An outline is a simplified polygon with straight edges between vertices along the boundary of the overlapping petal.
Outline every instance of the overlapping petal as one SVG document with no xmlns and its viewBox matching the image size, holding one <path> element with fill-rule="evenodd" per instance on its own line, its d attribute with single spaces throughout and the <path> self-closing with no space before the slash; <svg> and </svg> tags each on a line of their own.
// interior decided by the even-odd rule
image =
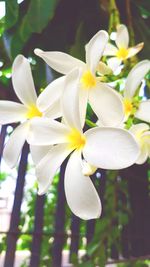
<svg viewBox="0 0 150 267">
<path fill-rule="evenodd" d="M 20 125 L 14 130 L 4 148 L 3 155 L 4 159 L 11 169 L 12 168 L 16 165 L 16 164 L 20 155 L 22 148 L 27 137 L 28 132 L 29 128 L 29 122 L 25 122 Z"/>
<path fill-rule="evenodd" d="M 124 96 L 127 98 L 132 98 L 134 95 L 136 91 L 140 85 L 142 80 L 150 69 L 150 60 L 144 60 L 135 65 L 135 66 L 130 72 L 127 78 L 124 92 Z"/>
<path fill-rule="evenodd" d="M 67 202 L 70 208 L 75 215 L 85 220 L 92 219 L 100 217 L 101 213 L 101 202 L 92 182 L 88 176 L 84 176 L 82 172 L 82 168 L 81 157 L 80 153 L 76 150 L 71 156 L 68 162 L 65 173 L 65 191 Z"/>
<path fill-rule="evenodd" d="M 92 108 L 96 114 L 98 118 L 103 124 L 105 126 L 116 126 L 120 124 L 123 121 L 124 115 L 123 105 L 121 100 L 119 94 L 114 91 L 116 90 L 114 90 L 103 83 L 99 83 L 95 89 L 90 91 L 89 97 L 89 101 L 91 105 Z"/>
<path fill-rule="evenodd" d="M 86 90 L 81 88 L 79 92 L 79 105 L 80 119 L 82 127 L 83 127 L 85 123 L 86 113 L 88 101 L 89 95 L 89 90 Z"/>
<path fill-rule="evenodd" d="M 29 143 L 29 144 L 34 145 L 52 145 L 62 143 L 66 143 L 66 136 L 68 135 L 69 131 L 69 129 L 63 124 L 53 120 L 51 120 L 47 118 L 35 118 L 31 120 L 30 125 L 30 130 L 27 139 Z"/>
<path fill-rule="evenodd" d="M 138 135 L 138 137 L 141 133 L 149 130 L 149 125 L 145 123 L 140 123 L 132 125 L 131 129 L 130 127 L 130 132 L 135 135 Z"/>
<path fill-rule="evenodd" d="M 144 45 L 143 41 L 142 43 L 140 43 L 137 45 L 133 47 L 128 48 L 128 58 L 129 58 L 135 55 L 142 50 L 142 49 Z"/>
<path fill-rule="evenodd" d="M 143 121 L 149 122 L 150 124 L 150 100 L 146 100 L 148 101 L 143 101 L 141 102 L 137 111 L 135 115 L 135 117 Z"/>
<path fill-rule="evenodd" d="M 54 119 L 58 118 L 62 116 L 62 112 L 61 103 L 60 99 L 59 99 L 51 105 L 44 113 L 43 111 L 43 116 L 46 117 L 51 118 L 49 119 Z"/>
<path fill-rule="evenodd" d="M 107 169 L 120 169 L 128 167 L 135 163 L 139 154 L 139 146 L 132 135 L 127 131 L 119 128 L 101 127 L 103 128 L 94 128 L 89 130 L 85 133 L 86 139 L 86 144 L 83 150 L 83 154 L 86 160 L 91 164 L 97 167 Z"/>
<path fill-rule="evenodd" d="M 22 104 L 10 101 L 2 101 L 4 100 L 0 101 L 0 124 L 6 124 L 11 123 L 18 122 L 26 118 L 26 116 L 28 109 L 23 105 Z"/>
<path fill-rule="evenodd" d="M 73 57 L 65 53 L 61 52 L 54 51 L 50 52 L 44 51 L 38 48 L 34 50 L 35 54 L 42 58 L 51 68 L 60 73 L 65 74 L 69 73 L 69 72 L 75 68 L 83 68 L 85 67 L 85 63 L 84 63 L 80 60 Z"/>
<path fill-rule="evenodd" d="M 25 106 L 29 107 L 34 104 L 36 104 L 37 97 L 35 89 L 31 71 L 30 64 L 28 60 L 23 56 L 22 55 L 18 55 L 15 59 L 12 68 L 12 80 L 14 89 L 16 94 L 21 101 Z"/>
<path fill-rule="evenodd" d="M 127 27 L 124 25 L 122 24 L 117 27 L 116 41 L 115 41 L 119 49 L 120 48 L 128 48 L 129 40 L 129 35 Z"/>
<path fill-rule="evenodd" d="M 117 53 L 118 49 L 113 45 L 109 43 L 108 43 L 105 48 L 103 55 L 106 56 L 115 56 Z"/>
<path fill-rule="evenodd" d="M 64 119 L 68 125 L 68 126 L 72 128 L 76 128 L 80 130 L 82 129 L 80 120 L 79 105 L 79 92 L 80 86 L 79 88 L 80 75 L 80 71 L 77 69 L 75 69 L 69 73 L 66 77 L 65 83 L 65 87 L 64 92 L 62 96 L 62 110 Z"/>
<path fill-rule="evenodd" d="M 140 155 L 139 156 L 137 160 L 136 159 L 136 164 L 143 164 L 147 159 L 149 155 L 147 146 L 143 146 L 145 147 L 141 147 Z"/>
<path fill-rule="evenodd" d="M 44 90 L 39 96 L 37 100 L 37 105 L 40 110 L 43 111 L 47 110 L 50 107 L 60 98 L 64 89 L 64 82 L 65 78 L 64 76 L 55 80 L 47 86 Z"/>
<path fill-rule="evenodd" d="M 105 48 L 108 41 L 108 33 L 106 31 L 100 30 L 100 31 L 96 33 L 86 46 L 85 48 L 86 50 L 86 62 L 89 69 L 95 74 L 96 68 L 100 59 L 102 56 Z"/>
<path fill-rule="evenodd" d="M 38 187 L 39 189 L 38 194 L 41 195 L 47 192 L 52 182 L 53 178 L 56 173 L 56 172 L 62 163 L 65 159 L 71 152 L 66 145 L 67 144 L 58 144 L 60 145 L 53 146 L 43 159 L 40 161 L 36 168 L 36 174 L 38 181 Z"/>
<path fill-rule="evenodd" d="M 45 157 L 48 152 L 49 152 L 52 147 L 53 146 L 38 146 L 30 145 L 30 150 L 33 162 L 37 165 L 42 159 L 43 158 Z"/>
<path fill-rule="evenodd" d="M 109 58 L 107 61 L 108 66 L 112 69 L 112 70 L 114 73 L 121 64 L 122 62 L 122 60 L 116 57 L 111 57 L 113 58 Z"/>
</svg>

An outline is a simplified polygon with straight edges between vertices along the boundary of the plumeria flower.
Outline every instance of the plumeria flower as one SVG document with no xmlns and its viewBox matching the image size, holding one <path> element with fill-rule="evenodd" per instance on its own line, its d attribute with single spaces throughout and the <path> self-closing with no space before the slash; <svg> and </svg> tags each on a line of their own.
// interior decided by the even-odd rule
<svg viewBox="0 0 150 267">
<path fill-rule="evenodd" d="M 129 47 L 129 35 L 127 27 L 124 25 L 122 24 L 117 27 L 116 40 L 115 39 L 116 46 L 113 45 L 109 43 L 106 46 L 104 53 L 105 56 L 109 56 L 112 58 L 109 58 L 107 62 L 109 67 L 114 71 L 120 66 L 123 61 L 134 56 L 135 55 L 143 48 L 144 44 L 145 43 L 140 43 L 137 45 L 133 47 Z"/>
<path fill-rule="evenodd" d="M 103 82 L 104 75 L 110 73 L 110 69 L 103 63 L 99 63 L 102 56 L 105 48 L 108 41 L 108 36 L 107 32 L 103 31 L 99 31 L 89 42 L 85 47 L 86 53 L 86 63 L 83 62 L 67 54 L 60 52 L 45 52 L 39 49 L 35 49 L 35 54 L 39 56 L 44 59 L 47 64 L 55 70 L 63 74 L 68 74 L 72 69 L 77 68 L 81 70 L 80 79 L 80 91 L 79 95 L 80 107 L 80 113 L 82 125 L 84 124 L 86 114 L 87 102 L 89 102 L 93 110 L 105 126 L 109 125 L 114 126 L 118 125 L 123 119 L 123 107 L 119 97 L 117 93 L 110 87 Z M 48 107 L 49 103 L 48 90 L 44 92 L 47 94 L 47 103 L 46 98 L 42 99 L 39 103 L 39 107 L 42 106 Z M 98 72 L 99 76 L 98 78 L 96 74 Z"/>
<path fill-rule="evenodd" d="M 7 163 L 11 168 L 15 166 L 18 160 L 21 150 L 29 132 L 30 122 L 34 117 L 38 117 L 47 116 L 51 118 L 56 118 L 60 113 L 60 106 L 57 99 L 52 99 L 54 100 L 51 104 L 49 108 L 44 114 L 37 104 L 38 100 L 32 76 L 30 65 L 27 59 L 23 55 L 18 55 L 15 60 L 12 67 L 12 81 L 15 92 L 17 96 L 22 103 L 19 103 L 11 101 L 0 101 L 0 125 L 8 124 L 16 122 L 22 122 L 19 126 L 18 125 L 11 135 L 6 145 L 5 145 L 3 154 L 4 158 Z M 35 151 L 40 150 L 36 157 L 40 157 L 42 148 L 31 148 Z M 47 87 L 53 88 L 53 83 Z M 45 146 L 42 150 L 46 150 Z"/>
<path fill-rule="evenodd" d="M 141 123 L 134 125 L 130 128 L 130 132 L 134 135 L 136 139 L 139 144 L 140 148 L 140 154 L 137 160 L 136 161 L 137 164 L 144 164 L 142 163 L 146 162 L 147 158 L 150 157 L 150 128 L 148 124 L 144 123 Z"/>
<path fill-rule="evenodd" d="M 126 121 L 130 115 L 132 115 L 139 119 L 144 120 L 142 121 L 150 122 L 150 100 L 146 100 L 146 101 L 143 100 L 141 101 L 136 97 L 137 91 L 139 88 L 143 79 L 150 69 L 150 61 L 148 60 L 144 60 L 135 65 L 135 66 L 130 72 L 126 80 L 124 92 L 124 96 L 120 96 L 123 104 L 124 106 L 124 116 Z"/>
<path fill-rule="evenodd" d="M 79 77 L 79 71 L 75 69 L 66 76 L 64 91 L 62 98 L 62 109 L 64 121 L 66 123 L 63 123 L 45 118 L 36 118 L 31 121 L 31 131 L 28 137 L 28 142 L 33 145 L 43 145 L 41 146 L 53 145 L 46 155 L 38 164 L 36 168 L 36 173 L 38 181 L 39 194 L 43 194 L 46 193 L 52 182 L 52 180 L 57 170 L 68 155 L 71 154 L 66 167 L 65 176 L 65 193 L 68 204 L 73 213 L 83 219 L 91 219 L 99 217 L 101 213 L 101 203 L 97 193 L 91 180 L 88 175 L 91 171 L 91 169 L 88 170 L 87 165 L 108 169 L 119 169 L 127 167 L 133 164 L 137 159 L 139 152 L 139 146 L 131 134 L 127 131 L 122 129 L 109 127 L 95 127 L 83 133 L 79 111 L 79 91 L 76 77 Z"/>
</svg>

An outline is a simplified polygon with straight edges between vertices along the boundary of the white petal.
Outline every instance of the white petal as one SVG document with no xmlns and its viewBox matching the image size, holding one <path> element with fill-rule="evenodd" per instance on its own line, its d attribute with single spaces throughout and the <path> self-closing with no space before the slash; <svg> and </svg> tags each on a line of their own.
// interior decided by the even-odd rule
<svg viewBox="0 0 150 267">
<path fill-rule="evenodd" d="M 148 101 L 143 101 L 141 102 L 139 107 L 135 115 L 135 117 L 139 119 L 150 123 L 150 100 L 146 100 Z"/>
<path fill-rule="evenodd" d="M 105 48 L 103 55 L 106 56 L 115 56 L 118 50 L 115 46 L 109 43 L 108 43 Z"/>
<path fill-rule="evenodd" d="M 149 130 L 149 125 L 145 123 L 137 123 L 139 124 L 132 125 L 132 126 L 129 130 L 133 135 L 137 135 L 141 134 L 141 133 Z"/>
<path fill-rule="evenodd" d="M 28 60 L 23 56 L 22 55 L 18 55 L 14 61 L 12 68 L 12 80 L 14 89 L 16 94 L 21 101 L 21 102 L 27 106 L 28 106 L 32 105 L 36 103 L 37 97 L 35 89 L 31 71 L 30 64 Z"/>
<path fill-rule="evenodd" d="M 63 73 L 61 74 L 66 74 L 68 73 L 75 68 L 83 68 L 85 67 L 85 63 L 67 54 L 62 52 L 52 51 L 48 52 L 42 51 L 43 50 L 37 48 L 37 49 L 34 50 L 35 54 L 42 58 L 51 68 L 58 72 Z"/>
<path fill-rule="evenodd" d="M 30 130 L 27 139 L 30 145 L 52 145 L 60 143 L 66 143 L 66 137 L 69 133 L 69 129 L 64 125 L 63 124 L 53 120 L 46 118 L 35 118 L 31 120 L 30 125 Z"/>
<path fill-rule="evenodd" d="M 107 66 L 104 62 L 100 61 L 97 67 L 96 71 L 97 71 L 102 75 L 107 75 L 112 74 L 112 72 L 111 68 Z"/>
<path fill-rule="evenodd" d="M 88 66 L 88 67 L 93 73 L 94 74 L 96 70 L 97 64 L 98 66 L 99 61 L 103 54 L 105 48 L 108 41 L 108 35 L 106 31 L 100 30 L 100 31 L 96 33 L 86 46 L 85 48 L 86 50 L 86 62 Z"/>
<path fill-rule="evenodd" d="M 79 104 L 80 114 L 80 118 L 82 129 L 85 123 L 86 114 L 87 106 L 89 95 L 89 90 L 84 90 L 86 89 L 81 88 L 79 92 Z"/>
<path fill-rule="evenodd" d="M 0 124 L 6 124 L 20 121 L 26 118 L 26 113 L 27 115 L 28 110 L 25 106 L 19 103 L 14 102 L 10 101 L 0 101 Z"/>
<path fill-rule="evenodd" d="M 122 24 L 118 26 L 117 29 L 116 41 L 115 41 L 119 49 L 120 48 L 128 48 L 129 40 L 129 35 L 127 27 L 124 25 Z"/>
<path fill-rule="evenodd" d="M 140 155 L 139 156 L 137 160 L 136 159 L 136 164 L 144 164 L 142 163 L 146 162 L 147 159 L 149 155 L 148 156 L 148 151 L 147 147 L 144 146 L 143 148 L 141 147 Z"/>
<path fill-rule="evenodd" d="M 116 57 L 111 57 L 113 58 L 109 58 L 107 61 L 108 66 L 112 69 L 112 70 L 114 73 L 121 64 L 122 62 L 122 60 Z"/>
<path fill-rule="evenodd" d="M 125 87 L 124 94 L 126 98 L 132 98 L 134 95 L 136 91 L 140 85 L 142 80 L 150 69 L 150 60 L 144 60 L 135 65 L 135 66 L 130 72 L 127 78 Z"/>
<path fill-rule="evenodd" d="M 62 115 L 62 110 L 60 100 L 59 98 L 52 106 L 51 104 L 51 107 L 44 112 L 44 117 L 47 117 L 51 119 L 55 119 L 61 117 Z"/>
<path fill-rule="evenodd" d="M 66 144 L 58 144 L 60 145 L 53 146 L 49 152 L 46 155 L 39 163 L 36 168 L 36 174 L 38 181 L 38 185 L 39 189 L 38 193 L 39 195 L 43 194 L 47 192 L 52 182 L 53 178 L 56 173 L 57 170 L 65 159 L 71 152 L 66 146 Z"/>
<path fill-rule="evenodd" d="M 143 41 L 142 43 L 140 43 L 137 45 L 128 49 L 128 58 L 129 58 L 135 55 L 142 50 L 142 49 L 144 45 Z"/>
<path fill-rule="evenodd" d="M 30 145 L 30 150 L 31 154 L 34 164 L 35 164 L 37 165 L 46 155 L 50 150 L 52 146 L 36 146 Z"/>
<path fill-rule="evenodd" d="M 105 126 L 116 126 L 120 124 L 123 121 L 124 115 L 123 105 L 120 97 L 118 93 L 113 89 L 109 87 L 105 84 L 103 83 L 99 83 L 97 86 L 97 87 L 90 91 L 89 96 L 89 101 L 91 105 L 92 108 L 96 114 L 98 118 L 103 124 Z"/>
<path fill-rule="evenodd" d="M 81 158 L 80 154 L 76 151 L 71 155 L 66 168 L 65 177 L 65 191 L 67 202 L 70 208 L 74 214 L 82 219 L 87 220 L 96 218 L 100 217 L 101 213 L 101 202 L 92 182 L 88 176 L 84 176 L 82 173 L 82 167 Z"/>
<path fill-rule="evenodd" d="M 38 108 L 42 111 L 44 111 L 53 105 L 61 97 L 64 87 L 64 82 L 65 78 L 64 76 L 55 80 L 46 87 L 44 91 L 40 94 L 37 100 L 37 104 Z"/>
<path fill-rule="evenodd" d="M 65 89 L 62 96 L 62 110 L 64 119 L 69 126 L 69 127 L 74 128 L 81 130 L 81 126 L 79 108 L 79 89 L 80 73 L 78 69 L 75 69 L 69 73 L 66 77 L 65 82 Z"/>
<path fill-rule="evenodd" d="M 4 148 L 3 155 L 4 159 L 11 169 L 12 168 L 16 166 L 14 165 L 16 165 L 21 152 L 22 148 L 27 137 L 27 136 L 29 129 L 29 124 L 30 123 L 26 122 L 20 125 L 14 130 Z"/>
<path fill-rule="evenodd" d="M 105 169 L 120 169 L 128 167 L 135 163 L 139 154 L 139 146 L 132 135 L 128 132 L 125 130 L 117 128 L 103 127 L 101 128 L 94 128 L 89 130 L 85 133 L 84 133 L 86 137 L 86 144 L 83 150 L 83 154 L 86 160 L 91 164 L 97 167 Z"/>
</svg>

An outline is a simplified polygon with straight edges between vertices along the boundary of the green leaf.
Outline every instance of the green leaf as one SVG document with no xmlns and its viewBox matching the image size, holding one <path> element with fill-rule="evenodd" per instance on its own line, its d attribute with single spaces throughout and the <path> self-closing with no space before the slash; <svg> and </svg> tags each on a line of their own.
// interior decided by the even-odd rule
<svg viewBox="0 0 150 267">
<path fill-rule="evenodd" d="M 43 29 L 47 26 L 48 22 L 52 19 L 55 13 L 55 10 L 59 1 L 60 0 L 50 0 L 52 1 L 46 0 L 31 0 L 28 10 L 26 14 L 23 18 L 19 27 L 16 34 L 13 37 L 11 43 L 11 53 L 13 58 L 19 53 L 21 52 L 25 44 L 33 33 L 41 33 Z"/>
<path fill-rule="evenodd" d="M 6 9 L 5 24 L 5 28 L 8 29 L 15 25 L 17 21 L 18 17 L 19 6 L 17 2 L 17 0 L 7 0 L 5 1 L 6 5 Z"/>
</svg>

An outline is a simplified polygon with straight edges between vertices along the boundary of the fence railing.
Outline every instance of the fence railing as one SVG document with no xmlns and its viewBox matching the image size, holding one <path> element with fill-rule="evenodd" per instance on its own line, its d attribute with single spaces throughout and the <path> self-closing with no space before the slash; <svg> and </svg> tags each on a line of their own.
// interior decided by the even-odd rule
<svg viewBox="0 0 150 267">
<path fill-rule="evenodd" d="M 44 233 L 43 228 L 44 207 L 46 196 L 37 196 L 35 206 L 34 228 L 33 232 L 25 233 L 21 233 L 19 229 L 20 216 L 21 212 L 21 206 L 23 198 L 26 172 L 28 159 L 29 148 L 27 142 L 23 148 L 19 164 L 14 200 L 11 216 L 9 231 L 7 232 L 6 245 L 6 252 L 5 256 L 4 267 L 14 267 L 17 240 L 21 234 L 27 234 L 32 235 L 32 241 L 30 250 L 31 254 L 29 266 L 32 267 L 38 267 L 40 263 L 41 245 L 43 236 L 46 234 L 54 238 L 52 246 L 52 267 L 61 267 L 62 257 L 62 253 L 66 240 L 69 235 L 65 230 L 65 219 L 66 221 L 65 207 L 66 203 L 64 191 L 64 173 L 66 164 L 66 160 L 63 164 L 60 171 L 60 178 L 58 186 L 58 196 L 55 214 L 54 229 L 54 233 Z M 127 180 L 132 214 L 128 224 L 124 228 L 122 232 L 122 238 L 123 256 L 124 258 L 133 260 L 138 257 L 142 258 L 146 257 L 150 258 L 150 194 L 149 189 L 150 187 L 147 173 L 149 168 L 148 162 L 141 166 L 136 166 L 120 171 L 120 176 Z M 80 236 L 80 228 L 81 220 L 72 214 L 70 228 L 70 238 L 69 259 L 71 259 L 72 255 L 78 253 L 80 246 L 79 247 Z M 86 232 L 85 237 L 87 243 L 90 243 L 94 235 L 95 225 L 95 220 L 91 220 L 86 223 Z M 105 171 L 101 171 L 101 178 L 99 181 L 98 191 L 101 197 L 102 203 L 105 189 Z M 0 161 L 1 159 L 4 143 L 7 132 L 7 126 L 3 126 L 0 135 Z M 114 245 L 111 252 L 111 257 L 114 261 L 120 261 L 117 249 Z M 124 202 L 124 197 L 120 196 L 121 201 Z"/>
</svg>

